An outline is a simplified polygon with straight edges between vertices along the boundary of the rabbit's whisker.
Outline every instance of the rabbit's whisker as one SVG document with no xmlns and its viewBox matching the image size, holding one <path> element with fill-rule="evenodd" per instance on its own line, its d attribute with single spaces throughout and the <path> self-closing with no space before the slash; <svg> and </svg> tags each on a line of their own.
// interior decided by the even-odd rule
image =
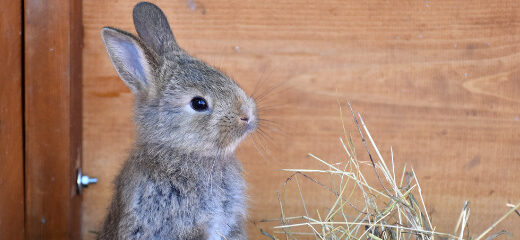
<svg viewBox="0 0 520 240">
<path fill-rule="evenodd" d="M 256 101 L 256 99 L 261 100 L 268 95 L 284 85 L 288 83 L 284 81 L 272 87 L 268 88 L 262 92 L 257 96 L 254 97 Z"/>
<path fill-rule="evenodd" d="M 258 131 L 257 134 L 259 141 L 260 139 L 259 144 L 264 148 L 265 152 L 269 155 L 271 155 L 271 151 L 267 147 L 268 144 L 273 142 L 271 138 L 267 137 L 267 135 L 262 131 Z M 264 142 L 265 144 L 261 143 Z"/>
<path fill-rule="evenodd" d="M 258 144 L 257 142 L 258 140 L 256 134 L 255 134 L 252 139 L 253 145 L 261 157 L 264 161 L 267 161 L 267 159 L 263 152 L 262 151 L 257 145 Z"/>
<path fill-rule="evenodd" d="M 270 78 L 272 72 L 270 71 L 268 72 L 264 70 L 263 72 L 262 70 L 260 77 L 258 79 L 252 94 L 251 93 L 251 97 L 255 96 L 256 93 L 258 93 L 258 89 L 259 91 L 261 85 L 263 85 L 263 84 L 266 80 Z M 269 73 L 269 75 L 265 74 L 268 73 Z"/>
</svg>

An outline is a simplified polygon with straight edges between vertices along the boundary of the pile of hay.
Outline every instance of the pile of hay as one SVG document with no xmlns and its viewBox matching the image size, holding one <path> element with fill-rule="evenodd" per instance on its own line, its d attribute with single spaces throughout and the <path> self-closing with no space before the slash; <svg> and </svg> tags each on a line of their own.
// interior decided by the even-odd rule
<svg viewBox="0 0 520 240">
<path fill-rule="evenodd" d="M 316 156 L 309 154 L 313 159 L 324 165 L 324 169 L 283 169 L 294 173 L 285 181 L 282 193 L 278 195 L 281 209 L 281 218 L 272 220 L 261 220 L 265 222 L 275 222 L 279 225 L 270 230 L 271 234 L 261 229 L 262 234 L 272 239 L 277 239 L 281 237 L 288 239 L 358 239 L 381 240 L 416 239 L 472 239 L 476 240 L 487 239 L 491 239 L 508 232 L 502 231 L 488 236 L 494 227 L 512 213 L 520 214 L 518 210 L 520 203 L 515 205 L 507 204 L 510 209 L 503 217 L 499 219 L 486 230 L 477 236 L 471 237 L 467 226 L 470 211 L 467 201 L 462 209 L 453 233 L 447 233 L 437 232 L 426 209 L 418 179 L 413 169 L 407 170 L 405 164 L 403 172 L 396 175 L 392 150 L 390 165 L 383 158 L 360 115 L 353 112 L 352 107 L 348 104 L 361 139 L 365 149 L 368 153 L 370 161 L 362 162 L 357 159 L 352 137 L 345 135 L 346 141 L 342 138 L 338 139 L 347 155 L 347 161 L 332 164 Z M 336 199 L 328 204 L 325 212 L 307 208 L 298 180 L 298 176 L 302 177 L 317 185 L 328 194 L 333 194 Z M 285 210 L 285 187 L 290 183 L 295 183 L 300 194 L 302 204 L 305 215 L 299 216 L 288 216 Z M 378 184 L 374 186 L 369 184 L 360 166 L 364 164 L 374 169 Z M 313 177 L 317 174 L 325 175 L 334 181 L 333 186 L 329 186 Z M 370 144 L 376 158 L 374 158 L 370 149 Z"/>
</svg>

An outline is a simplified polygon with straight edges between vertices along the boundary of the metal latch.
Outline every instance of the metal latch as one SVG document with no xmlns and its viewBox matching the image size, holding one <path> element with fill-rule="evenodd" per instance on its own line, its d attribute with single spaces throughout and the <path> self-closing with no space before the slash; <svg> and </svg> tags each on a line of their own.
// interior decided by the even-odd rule
<svg viewBox="0 0 520 240">
<path fill-rule="evenodd" d="M 98 179 L 96 178 L 90 178 L 90 177 L 86 175 L 82 175 L 81 167 L 80 169 L 79 167 L 77 174 L 77 184 L 78 194 L 81 194 L 82 188 L 86 188 L 87 187 L 91 184 L 94 184 L 98 182 Z"/>
</svg>

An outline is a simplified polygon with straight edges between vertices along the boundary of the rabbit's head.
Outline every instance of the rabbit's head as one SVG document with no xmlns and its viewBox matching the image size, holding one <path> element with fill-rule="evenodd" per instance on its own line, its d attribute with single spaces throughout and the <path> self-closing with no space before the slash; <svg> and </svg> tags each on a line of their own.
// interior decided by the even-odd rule
<svg viewBox="0 0 520 240">
<path fill-rule="evenodd" d="M 150 3 L 143 2 L 136 5 L 133 12 L 134 22 L 139 38 L 121 30 L 108 27 L 102 29 L 101 34 L 112 63 L 120 77 L 135 95 L 135 120 L 137 127 L 138 142 L 162 144 L 187 153 L 196 153 L 206 155 L 231 154 L 245 136 L 256 129 L 257 121 L 255 102 L 230 78 L 216 69 L 189 55 L 178 46 L 163 12 L 156 6 Z"/>
</svg>

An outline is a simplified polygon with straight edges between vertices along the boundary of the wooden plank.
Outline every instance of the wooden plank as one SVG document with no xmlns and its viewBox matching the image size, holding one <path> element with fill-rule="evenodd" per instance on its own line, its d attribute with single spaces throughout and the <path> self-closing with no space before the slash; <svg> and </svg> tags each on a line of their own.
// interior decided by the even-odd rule
<svg viewBox="0 0 520 240">
<path fill-rule="evenodd" d="M 482 231 L 507 210 L 505 202 L 519 202 L 520 135 L 520 3 L 512 0 L 488 1 L 399 1 L 377 1 L 333 0 L 316 2 L 303 0 L 257 1 L 198 0 L 194 1 L 154 1 L 166 12 L 177 40 L 187 51 L 225 70 L 251 94 L 260 79 L 265 79 L 259 92 L 281 83 L 282 87 L 270 94 L 260 105 L 278 107 L 262 115 L 284 126 L 282 131 L 268 130 L 273 137 L 267 143 L 270 153 L 259 154 L 250 138 L 237 151 L 244 165 L 249 186 L 251 222 L 279 217 L 279 203 L 275 195 L 288 175 L 282 168 L 315 168 L 321 166 L 305 156 L 309 151 L 331 162 L 341 161 L 345 156 L 337 140 L 343 133 L 336 101 L 351 100 L 356 110 L 361 112 L 383 154 L 388 158 L 390 145 L 394 147 L 397 171 L 406 163 L 413 165 L 418 176 L 434 223 L 439 231 L 452 231 L 465 199 L 471 202 L 470 230 L 474 233 Z M 112 193 L 112 181 L 126 157 L 133 141 L 132 95 L 118 77 L 109 61 L 99 34 L 101 27 L 108 25 L 134 32 L 131 13 L 136 0 L 112 1 L 83 1 L 85 34 L 84 63 L 84 169 L 100 176 L 100 183 L 84 194 L 82 239 L 92 239 L 104 216 Z M 303 187 L 309 210 L 324 207 L 325 199 L 310 187 Z M 288 214 L 303 213 L 298 192 L 287 192 Z M 498 227 L 520 235 L 520 218 L 512 217 Z M 251 239 L 262 239 L 256 226 L 252 222 L 249 229 Z M 362 147 L 358 145 L 361 160 L 367 160 Z M 350 118 L 346 117 L 347 131 L 353 130 Z"/>
<path fill-rule="evenodd" d="M 24 239 L 24 191 L 23 148 L 22 81 L 22 9 L 20 1 L 15 1 L 1 0 L 0 5 L 4 9 L 0 17 L 0 55 L 4 59 L 0 65 L 0 177 L 0 192 L 4 193 L 0 199 L 0 240 L 7 236 L 11 239 Z"/>
<path fill-rule="evenodd" d="M 26 135 L 25 144 L 26 230 L 26 239 L 79 239 L 81 197 L 77 193 L 75 182 L 77 169 L 81 163 L 81 8 L 80 1 L 46 1 L 44 5 L 39 1 L 26 0 L 24 4 L 25 16 L 25 125 Z"/>
</svg>

